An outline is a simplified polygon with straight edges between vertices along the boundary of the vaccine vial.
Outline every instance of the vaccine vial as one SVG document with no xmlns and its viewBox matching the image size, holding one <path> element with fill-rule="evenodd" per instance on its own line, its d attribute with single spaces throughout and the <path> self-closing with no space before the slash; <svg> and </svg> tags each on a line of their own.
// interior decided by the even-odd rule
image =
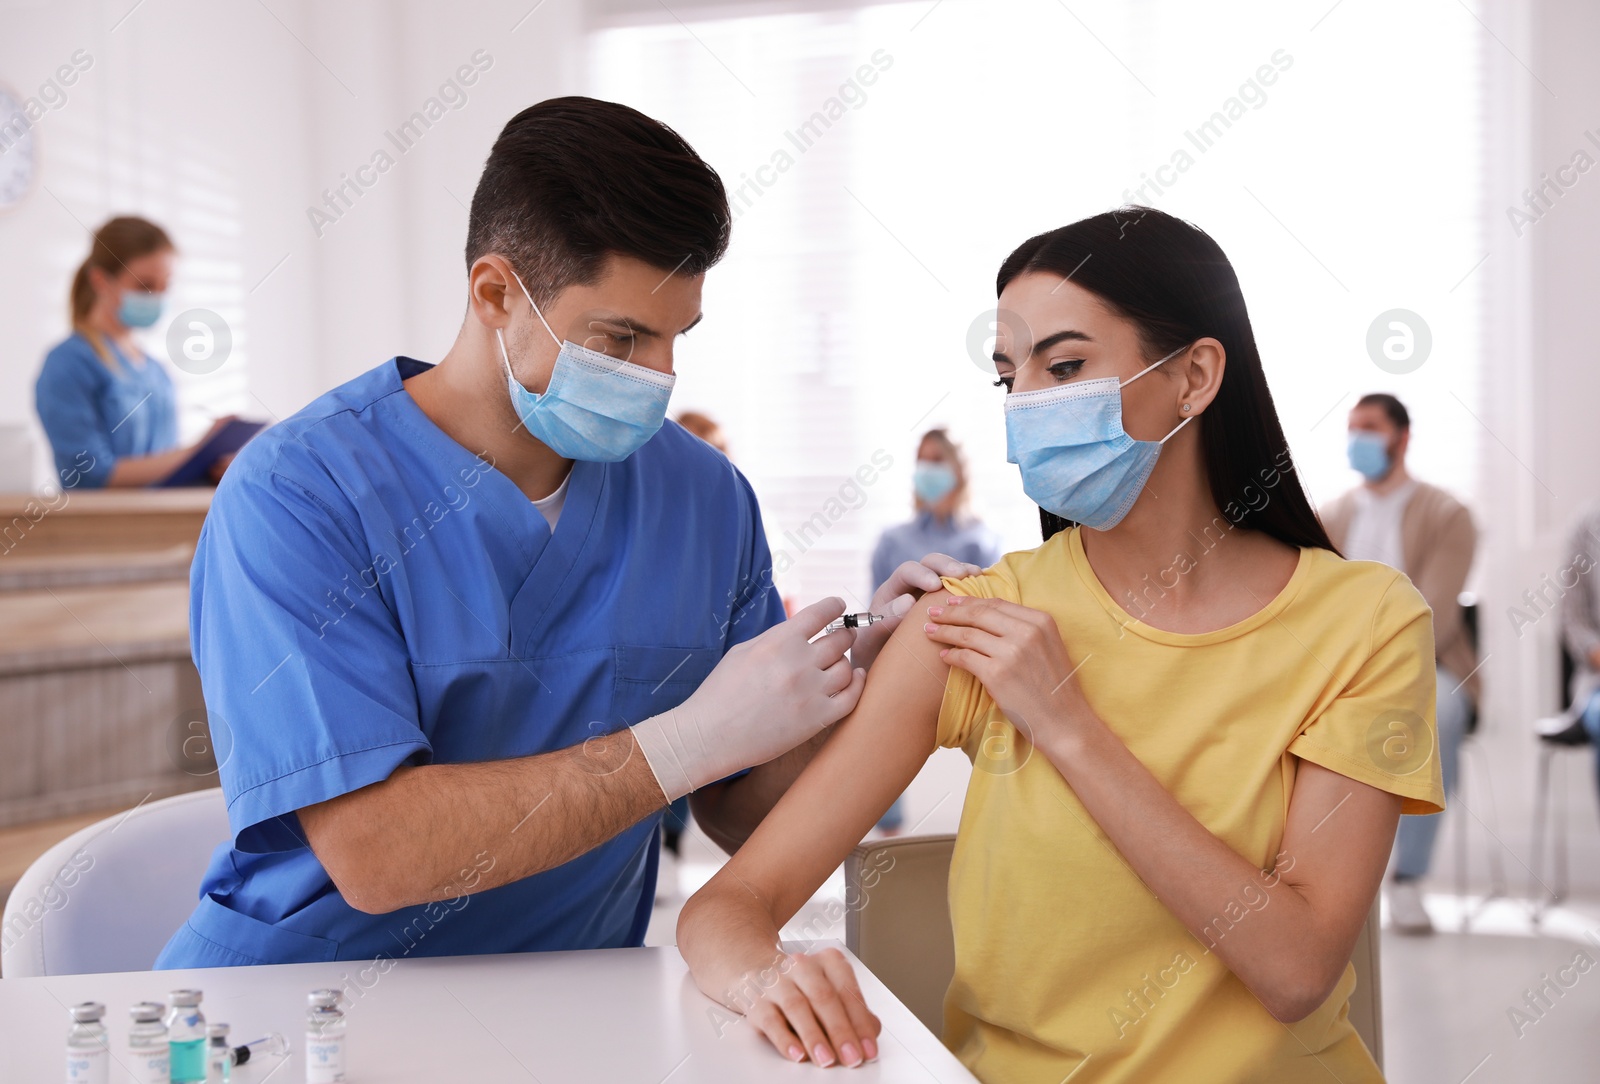
<svg viewBox="0 0 1600 1084">
<path fill-rule="evenodd" d="M 155 1002 L 142 1002 L 130 1007 L 131 1021 L 127 1050 L 127 1067 L 134 1084 L 170 1084 L 170 1056 L 167 1028 L 163 1021 L 164 1006 Z"/>
<path fill-rule="evenodd" d="M 235 1063 L 235 1055 L 229 1040 L 230 1026 L 224 1023 L 212 1023 L 207 1028 L 208 1041 L 207 1045 L 206 1084 L 227 1084 L 231 1079 L 231 1071 Z"/>
<path fill-rule="evenodd" d="M 345 1080 L 345 1051 L 346 1019 L 340 1007 L 342 995 L 338 989 L 320 989 L 309 992 L 306 1045 L 307 1084 L 342 1084 Z"/>
<path fill-rule="evenodd" d="M 73 1006 L 70 1011 L 73 1022 L 67 1038 L 66 1077 L 68 1084 L 109 1084 L 110 1055 L 107 1030 L 103 1022 L 105 1006 L 97 1002 L 86 1002 Z"/>
<path fill-rule="evenodd" d="M 206 1022 L 199 1008 L 202 998 L 201 991 L 193 989 L 181 989 L 170 992 L 166 1020 L 170 1058 L 170 1081 L 174 1084 L 200 1084 L 206 1080 Z"/>
</svg>

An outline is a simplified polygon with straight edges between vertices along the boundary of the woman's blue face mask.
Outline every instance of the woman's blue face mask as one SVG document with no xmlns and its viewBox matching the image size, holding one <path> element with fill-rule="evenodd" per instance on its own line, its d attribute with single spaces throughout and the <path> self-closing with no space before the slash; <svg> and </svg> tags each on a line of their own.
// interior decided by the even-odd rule
<svg viewBox="0 0 1600 1084">
<path fill-rule="evenodd" d="M 124 291 L 118 307 L 117 318 L 122 325 L 129 328 L 147 328 L 153 326 L 159 319 L 164 305 L 164 294 L 130 289 Z"/>
<path fill-rule="evenodd" d="M 959 480 L 953 468 L 942 462 L 919 460 L 914 468 L 913 479 L 914 492 L 921 501 L 928 504 L 937 504 L 957 488 Z"/>
<path fill-rule="evenodd" d="M 1007 394 L 1005 401 L 1008 461 L 1019 465 L 1026 495 L 1047 511 L 1095 530 L 1109 530 L 1124 518 L 1141 493 L 1157 459 L 1162 445 L 1193 418 L 1186 418 L 1159 441 L 1139 441 L 1126 434 L 1122 422 L 1122 389 L 1188 348 L 1177 349 L 1120 384 L 1114 377 L 1084 380 L 1030 392 Z"/>
</svg>

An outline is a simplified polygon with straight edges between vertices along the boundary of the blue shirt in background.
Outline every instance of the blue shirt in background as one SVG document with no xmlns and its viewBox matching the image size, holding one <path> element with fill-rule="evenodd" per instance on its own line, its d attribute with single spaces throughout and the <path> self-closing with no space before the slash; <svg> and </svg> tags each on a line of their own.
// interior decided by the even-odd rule
<svg viewBox="0 0 1600 1084">
<path fill-rule="evenodd" d="M 958 522 L 955 517 L 941 519 L 929 511 L 920 514 L 910 522 L 887 529 L 881 536 L 872 556 L 871 571 L 874 591 L 888 580 L 894 569 L 906 561 L 919 561 L 928 554 L 938 552 L 987 569 L 1002 556 L 999 536 L 980 521 L 970 517 Z"/>
<path fill-rule="evenodd" d="M 64 480 L 74 474 L 79 485 L 94 488 L 105 487 L 118 457 L 143 456 L 177 447 L 177 405 L 174 385 L 164 366 L 150 356 L 130 360 L 108 338 L 104 341 L 114 360 L 114 367 L 106 364 L 83 334 L 75 333 L 48 352 L 35 387 L 37 412 L 51 445 L 59 476 Z"/>
<path fill-rule="evenodd" d="M 205 694 L 233 836 L 215 851 L 194 912 L 156 961 L 163 968 L 638 946 L 651 914 L 659 842 L 657 814 L 560 867 L 502 886 L 377 916 L 350 907 L 305 841 L 295 811 L 382 780 L 402 765 L 491 761 L 565 749 L 672 708 L 689 696 L 728 649 L 784 619 L 755 497 L 725 457 L 672 422 L 622 463 L 574 463 L 556 530 L 509 479 L 435 426 L 401 385 L 427 365 L 398 357 L 329 393 L 247 445 L 224 476 L 205 522 L 191 574 L 191 639 Z M 498 841 L 486 839 L 482 853 L 461 856 L 462 879 L 470 885 L 497 862 Z M 543 830 L 532 794 L 519 832 Z"/>
</svg>

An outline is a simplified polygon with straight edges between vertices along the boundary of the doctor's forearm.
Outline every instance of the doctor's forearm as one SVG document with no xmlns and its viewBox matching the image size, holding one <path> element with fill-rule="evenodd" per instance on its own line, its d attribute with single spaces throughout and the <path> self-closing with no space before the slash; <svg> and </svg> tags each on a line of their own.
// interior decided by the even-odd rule
<svg viewBox="0 0 1600 1084">
<path fill-rule="evenodd" d="M 630 731 L 625 730 L 563 750 L 514 760 L 399 768 L 386 780 L 298 812 L 309 844 L 348 903 L 361 911 L 377 914 L 497 887 L 561 865 L 613 837 L 665 805 L 665 798 Z"/>
</svg>

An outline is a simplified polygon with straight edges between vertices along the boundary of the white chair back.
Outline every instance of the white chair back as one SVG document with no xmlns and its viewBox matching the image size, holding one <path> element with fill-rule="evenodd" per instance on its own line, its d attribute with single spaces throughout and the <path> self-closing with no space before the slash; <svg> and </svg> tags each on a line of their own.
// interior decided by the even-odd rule
<svg viewBox="0 0 1600 1084">
<path fill-rule="evenodd" d="M 231 838 L 222 790 L 214 787 L 153 802 L 88 826 L 54 846 L 29 867 L 8 898 L 0 925 L 0 972 L 7 978 L 149 970 L 171 935 L 181 927 L 195 907 L 202 878 L 216 846 Z"/>
</svg>

